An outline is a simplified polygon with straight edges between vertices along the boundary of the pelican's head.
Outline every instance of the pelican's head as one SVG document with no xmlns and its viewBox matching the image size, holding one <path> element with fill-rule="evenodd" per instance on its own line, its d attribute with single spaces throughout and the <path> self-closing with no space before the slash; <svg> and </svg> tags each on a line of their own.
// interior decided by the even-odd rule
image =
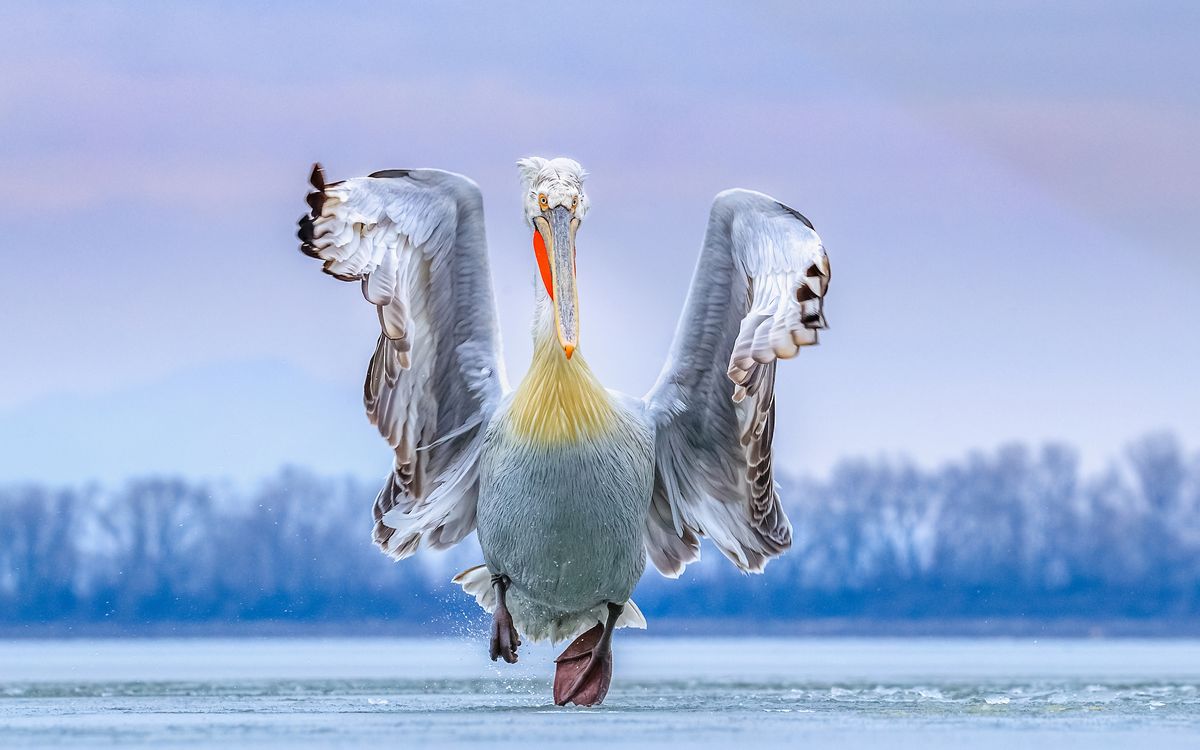
<svg viewBox="0 0 1200 750">
<path fill-rule="evenodd" d="M 529 157 L 517 161 L 525 189 L 524 202 L 525 218 L 532 231 L 533 246 L 543 284 L 553 306 L 558 338 L 568 360 L 577 347 L 579 338 L 578 301 L 575 273 L 575 235 L 588 209 L 588 200 L 582 185 L 586 174 L 578 162 L 567 158 L 546 159 L 539 157 Z"/>
</svg>

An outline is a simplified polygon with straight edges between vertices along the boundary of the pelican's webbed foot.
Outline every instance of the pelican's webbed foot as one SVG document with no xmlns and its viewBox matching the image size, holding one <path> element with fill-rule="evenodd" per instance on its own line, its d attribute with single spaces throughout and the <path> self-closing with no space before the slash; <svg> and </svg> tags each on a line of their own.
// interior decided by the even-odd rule
<svg viewBox="0 0 1200 750">
<path fill-rule="evenodd" d="M 554 682 L 554 700 L 557 705 L 565 705 L 569 702 L 582 706 L 590 706 L 602 703 L 610 687 L 613 665 L 611 647 L 611 639 L 615 625 L 623 610 L 623 606 L 609 603 L 607 622 L 602 626 L 598 624 L 575 639 L 556 660 L 557 667 Z"/>
<path fill-rule="evenodd" d="M 506 604 L 506 593 L 511 580 L 505 575 L 494 575 L 492 579 L 492 585 L 496 588 L 498 601 L 494 614 L 491 633 L 490 650 L 490 658 L 494 661 L 502 657 L 507 663 L 515 663 L 518 659 L 517 650 L 521 642 Z"/>
</svg>

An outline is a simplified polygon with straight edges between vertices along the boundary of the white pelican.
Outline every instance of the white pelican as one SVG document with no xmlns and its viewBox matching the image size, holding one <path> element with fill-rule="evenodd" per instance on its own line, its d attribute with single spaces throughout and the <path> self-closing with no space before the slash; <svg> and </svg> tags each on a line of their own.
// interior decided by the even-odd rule
<svg viewBox="0 0 1200 750">
<path fill-rule="evenodd" d="M 791 530 L 772 478 L 775 362 L 817 343 L 831 267 L 820 239 L 804 215 L 764 194 L 735 188 L 716 196 L 690 290 L 666 364 L 653 388 L 640 399 L 605 390 L 583 357 L 575 265 L 576 235 L 589 210 L 584 171 L 573 159 L 520 159 L 525 220 L 531 232 L 536 301 L 533 360 L 521 384 L 510 390 L 503 369 L 486 247 L 481 193 L 469 178 L 436 169 L 390 170 L 328 184 L 318 163 L 311 173 L 310 213 L 299 220 L 302 249 L 338 280 L 360 281 L 365 300 L 376 306 L 382 330 L 365 379 L 364 400 L 368 416 L 395 452 L 394 470 L 374 502 L 374 540 L 391 558 L 406 558 L 423 546 L 446 549 L 476 530 L 485 562 L 454 579 L 493 615 L 490 657 L 515 663 L 521 635 L 534 640 L 576 638 L 557 660 L 553 699 L 588 706 L 603 701 L 612 675 L 611 636 L 617 626 L 646 627 L 630 596 L 649 557 L 664 576 L 675 577 L 700 554 L 699 536 L 707 536 L 741 570 L 756 573 L 791 544 Z"/>
</svg>

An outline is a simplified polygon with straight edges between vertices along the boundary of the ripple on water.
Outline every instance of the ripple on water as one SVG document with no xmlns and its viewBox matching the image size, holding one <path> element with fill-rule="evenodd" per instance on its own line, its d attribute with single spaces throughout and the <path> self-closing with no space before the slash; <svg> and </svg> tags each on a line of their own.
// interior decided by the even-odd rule
<svg viewBox="0 0 1200 750">
<path fill-rule="evenodd" d="M 1054 682 L 888 684 L 752 682 L 689 681 L 636 681 L 615 683 L 604 710 L 630 712 L 725 712 L 894 714 L 965 716 L 983 710 L 993 715 L 1029 715 L 1071 712 L 1105 712 L 1129 716 L 1156 713 L 1200 720 L 1200 692 L 1195 684 L 1157 683 L 1122 684 Z M 38 683 L 6 685 L 0 692 L 0 715 L 8 716 L 88 709 L 155 711 L 159 706 L 187 713 L 248 710 L 285 713 L 308 710 L 340 712 L 385 711 L 398 713 L 481 712 L 508 712 L 516 710 L 556 710 L 549 704 L 549 681 L 533 679 L 446 679 L 442 680 L 357 680 L 182 682 Z"/>
</svg>

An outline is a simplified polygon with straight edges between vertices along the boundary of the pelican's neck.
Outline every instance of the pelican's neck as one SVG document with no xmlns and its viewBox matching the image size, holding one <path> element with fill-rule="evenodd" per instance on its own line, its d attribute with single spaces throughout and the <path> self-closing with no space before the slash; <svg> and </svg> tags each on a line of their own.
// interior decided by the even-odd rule
<svg viewBox="0 0 1200 750">
<path fill-rule="evenodd" d="M 553 309 L 544 293 L 539 295 L 534 327 L 534 354 L 528 371 L 515 392 L 510 413 L 513 429 L 518 434 L 540 442 L 549 443 L 571 441 L 605 434 L 611 427 L 616 414 L 611 397 L 598 381 L 580 352 L 576 351 L 569 360 L 566 356 L 556 334 Z"/>
</svg>

